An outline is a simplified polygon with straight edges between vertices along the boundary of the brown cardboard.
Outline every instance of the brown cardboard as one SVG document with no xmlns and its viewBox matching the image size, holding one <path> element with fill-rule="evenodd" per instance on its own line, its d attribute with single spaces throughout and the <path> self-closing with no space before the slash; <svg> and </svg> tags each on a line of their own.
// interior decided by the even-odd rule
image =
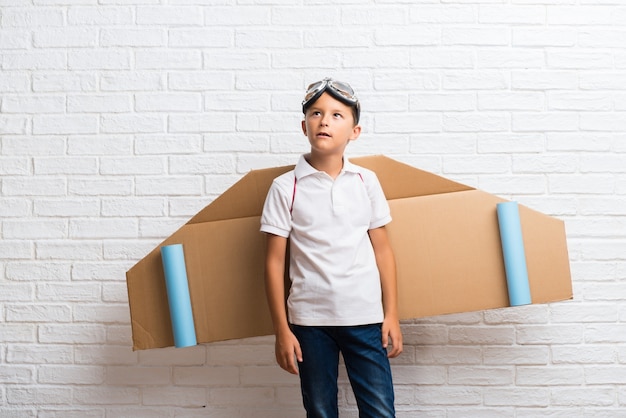
<svg viewBox="0 0 626 418">
<path fill-rule="evenodd" d="M 382 156 L 351 158 L 354 163 L 373 170 L 377 173 L 392 212 L 393 222 L 387 227 L 397 261 L 400 317 L 404 319 L 505 307 L 509 306 L 495 204 L 505 200 Z M 127 272 L 127 280 L 134 350 L 174 346 L 159 246 L 177 243 L 183 243 L 197 340 L 202 343 L 272 334 L 272 327 L 264 290 L 264 267 L 265 237 L 259 230 L 262 207 L 272 180 L 294 166 L 251 171 L 151 252 Z M 572 299 L 572 290 L 565 231 L 563 222 L 520 205 L 520 214 L 533 304 Z"/>
</svg>

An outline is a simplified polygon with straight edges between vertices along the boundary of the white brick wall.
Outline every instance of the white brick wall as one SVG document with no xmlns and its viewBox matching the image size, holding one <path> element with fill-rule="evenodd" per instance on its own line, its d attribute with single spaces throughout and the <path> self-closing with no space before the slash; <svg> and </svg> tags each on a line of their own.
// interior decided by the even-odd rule
<svg viewBox="0 0 626 418">
<path fill-rule="evenodd" d="M 566 221 L 575 295 L 575 301 L 421 319 L 403 324 L 407 346 L 404 355 L 393 361 L 399 417 L 623 417 L 626 409 L 626 51 L 626 4 L 620 0 L 332 0 L 169 0 L 0 0 L 0 417 L 215 417 L 303 417 L 297 380 L 274 365 L 272 337 L 173 349 L 132 352 L 124 271 L 250 169 L 292 163 L 307 146 L 299 127 L 301 94 L 308 82 L 330 75 L 352 82 L 362 99 L 364 134 L 350 149 L 350 155 L 383 154 L 520 202 Z M 356 417 L 355 402 L 343 373 L 340 398 L 342 417 Z"/>
</svg>

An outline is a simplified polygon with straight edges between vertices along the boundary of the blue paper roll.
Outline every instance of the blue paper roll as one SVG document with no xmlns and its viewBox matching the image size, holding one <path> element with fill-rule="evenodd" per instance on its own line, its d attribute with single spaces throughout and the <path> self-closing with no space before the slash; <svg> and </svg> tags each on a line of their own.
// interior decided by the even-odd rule
<svg viewBox="0 0 626 418">
<path fill-rule="evenodd" d="M 182 244 L 174 244 L 161 247 L 161 254 L 165 277 L 168 300 L 175 345 L 176 348 L 192 346 L 197 344 L 187 276 L 183 248 Z"/>
<path fill-rule="evenodd" d="M 497 212 L 501 242 L 503 253 L 510 306 L 515 306 L 524 305 L 532 303 L 531 298 L 523 239 L 519 214 L 519 210 L 517 202 L 505 202 L 497 204 Z"/>
</svg>

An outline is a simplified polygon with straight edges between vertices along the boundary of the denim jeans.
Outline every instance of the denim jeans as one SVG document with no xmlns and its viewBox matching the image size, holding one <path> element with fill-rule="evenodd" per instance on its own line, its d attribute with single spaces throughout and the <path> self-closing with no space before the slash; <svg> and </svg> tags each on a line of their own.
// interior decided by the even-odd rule
<svg viewBox="0 0 626 418">
<path fill-rule="evenodd" d="M 338 381 L 339 352 L 343 357 L 347 372 L 357 403 L 360 418 L 395 418 L 393 385 L 390 366 L 386 351 L 382 346 L 381 324 L 344 327 L 313 327 L 292 325 L 292 329 L 301 346 L 304 361 L 298 364 L 304 405 L 308 418 L 338 418 Z"/>
</svg>

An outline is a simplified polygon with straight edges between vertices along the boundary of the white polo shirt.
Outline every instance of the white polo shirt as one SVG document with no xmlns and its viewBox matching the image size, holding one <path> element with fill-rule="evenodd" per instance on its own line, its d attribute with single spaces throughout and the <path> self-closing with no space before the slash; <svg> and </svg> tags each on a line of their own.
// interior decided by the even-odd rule
<svg viewBox="0 0 626 418">
<path fill-rule="evenodd" d="M 273 182 L 266 199 L 261 220 L 261 231 L 290 239 L 290 278 L 292 282 L 288 300 L 288 314 L 290 323 L 307 326 L 343 326 L 360 325 L 383 322 L 383 313 L 380 277 L 368 231 L 385 225 L 391 221 L 389 207 L 375 172 L 355 165 L 344 158 L 344 168 L 334 181 L 327 173 L 315 169 L 301 156 L 294 170 L 277 177 Z"/>
</svg>

